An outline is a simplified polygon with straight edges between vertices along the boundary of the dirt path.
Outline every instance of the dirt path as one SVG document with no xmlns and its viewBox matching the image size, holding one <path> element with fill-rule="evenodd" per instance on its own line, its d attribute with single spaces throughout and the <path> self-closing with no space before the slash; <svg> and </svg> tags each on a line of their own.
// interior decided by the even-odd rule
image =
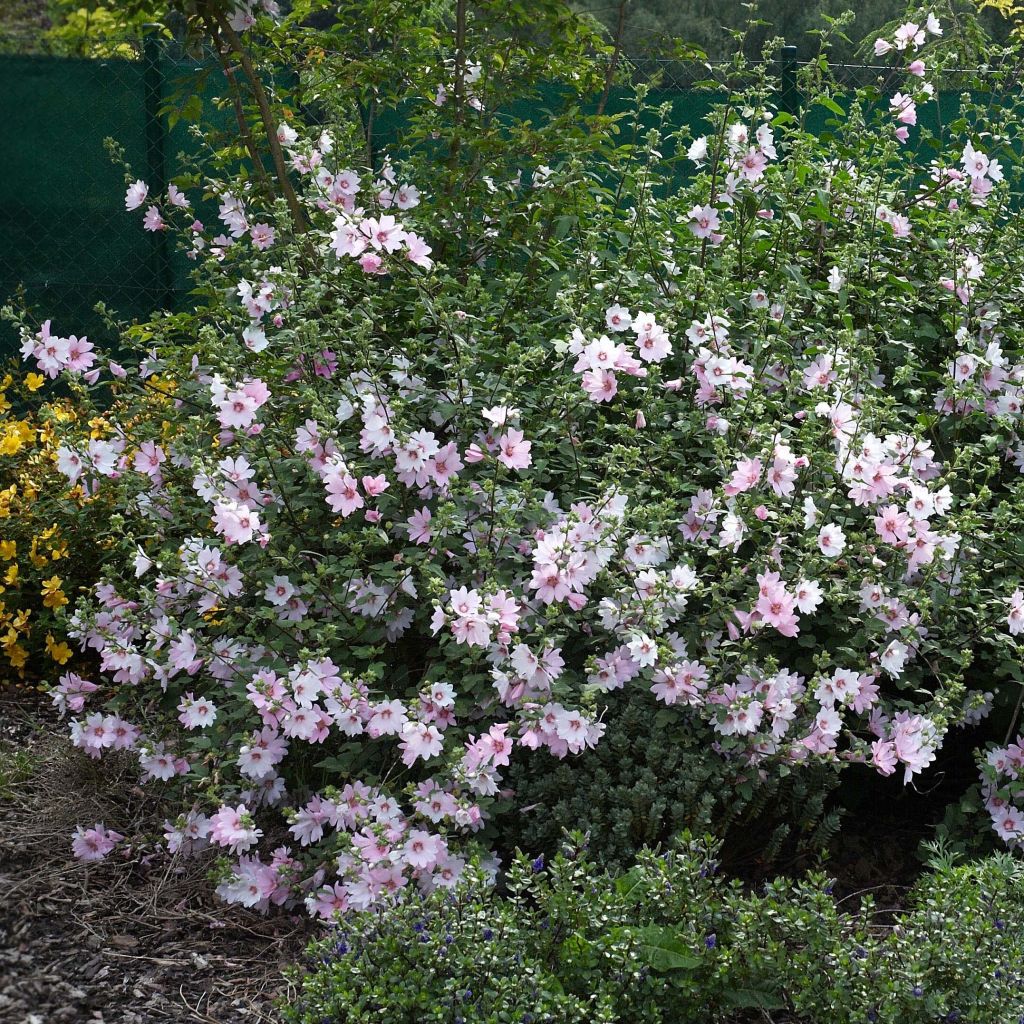
<svg viewBox="0 0 1024 1024">
<path fill-rule="evenodd" d="M 139 853 L 98 865 L 85 866 L 72 858 L 69 835 L 76 823 L 104 821 L 112 829 L 153 813 L 151 799 L 136 786 L 137 770 L 127 762 L 111 774 L 102 772 L 63 739 L 64 729 L 22 698 L 0 693 L 0 1024 L 155 1024 L 191 1022 L 234 1024 L 278 1021 L 273 1002 L 287 991 L 280 968 L 298 960 L 311 928 L 306 920 L 279 915 L 270 919 L 220 908 L 204 875 L 210 864 L 172 861 Z"/>
</svg>

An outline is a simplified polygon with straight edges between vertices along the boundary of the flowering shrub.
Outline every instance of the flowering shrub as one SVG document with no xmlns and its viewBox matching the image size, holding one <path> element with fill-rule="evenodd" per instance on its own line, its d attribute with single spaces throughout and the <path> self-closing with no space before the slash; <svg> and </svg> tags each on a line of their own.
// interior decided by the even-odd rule
<svg viewBox="0 0 1024 1024">
<path fill-rule="evenodd" d="M 60 430 L 81 425 L 80 409 L 62 397 L 37 403 L 36 397 L 46 382 L 45 376 L 31 371 L 20 380 L 8 372 L 0 380 L 0 536 L 0 650 L 4 656 L 4 678 L 40 680 L 57 673 L 71 662 L 73 651 L 62 632 L 59 616 L 83 584 L 94 578 L 96 559 L 86 550 L 73 550 L 68 537 L 89 522 L 93 501 L 81 488 L 69 487 L 66 477 L 57 470 L 56 437 Z M 77 690 L 81 677 L 66 670 L 58 692 L 64 696 Z"/>
<path fill-rule="evenodd" d="M 879 928 L 878 910 L 869 899 L 858 911 L 841 912 L 828 878 L 815 874 L 797 882 L 775 881 L 754 895 L 722 879 L 713 847 L 686 839 L 661 859 L 645 852 L 631 872 L 613 878 L 594 869 L 577 839 L 550 863 L 521 856 L 509 868 L 509 893 L 502 898 L 475 871 L 459 893 L 436 892 L 384 910 L 353 913 L 311 950 L 306 974 L 296 972 L 297 994 L 285 1018 L 303 1024 L 358 1022 L 370 1018 L 391 1024 L 458 1020 L 471 1024 L 508 1020 L 640 1024 L 668 1021 L 737 1022 L 786 1014 L 785 1020 L 859 1024 L 863 1022 L 1010 1021 L 1024 1011 L 1019 962 L 1023 944 L 1021 865 L 1005 854 L 965 866 L 944 866 L 921 879 L 890 927 Z"/>
<path fill-rule="evenodd" d="M 415 882 L 425 890 L 455 886 L 472 851 L 492 839 L 504 803 L 503 774 L 513 758 L 576 758 L 602 741 L 607 692 L 627 687 L 647 695 L 652 729 L 668 738 L 696 719 L 710 729 L 709 751 L 764 777 L 831 763 L 913 778 L 928 769 L 948 732 L 1014 696 L 986 671 L 984 693 L 969 687 L 972 662 L 1013 660 L 1024 446 L 1018 434 L 1024 373 L 1015 305 L 1024 259 L 1009 131 L 1018 109 L 962 100 L 958 119 L 937 135 L 915 124 L 917 108 L 935 101 L 933 79 L 962 52 L 937 22 L 903 25 L 888 44 L 899 94 L 862 89 L 841 108 L 817 64 L 805 76 L 810 105 L 833 114 L 820 138 L 780 107 L 765 69 L 747 69 L 702 136 L 676 135 L 694 171 L 683 187 L 669 179 L 659 150 L 672 133 L 639 95 L 635 113 L 587 118 L 575 105 L 602 82 L 578 35 L 556 57 L 530 43 L 534 26 L 485 3 L 472 35 L 462 24 L 444 61 L 400 20 L 388 25 L 408 59 L 389 51 L 377 74 L 417 69 L 379 93 L 402 102 L 408 130 L 379 153 L 357 106 L 318 64 L 304 68 L 303 87 L 327 111 L 327 128 L 280 122 L 267 143 L 286 168 L 278 199 L 246 177 L 187 177 L 161 197 L 130 176 L 125 206 L 147 231 L 179 230 L 206 304 L 126 332 L 141 356 L 126 367 L 22 317 L 24 356 L 44 375 L 62 374 L 83 401 L 108 388 L 116 400 L 103 437 L 66 429 L 57 454 L 69 484 L 109 497 L 117 545 L 91 598 L 75 608 L 72 633 L 101 663 L 71 736 L 88 754 L 134 749 L 144 778 L 177 786 L 184 814 L 166 827 L 172 852 L 214 846 L 225 854 L 219 894 L 259 909 L 303 899 L 313 914 L 368 907 Z M 544 120 L 515 120 L 503 105 L 551 78 L 561 83 L 566 110 Z M 218 203 L 217 227 L 200 222 L 193 207 L 205 196 Z M 110 839 L 99 824 L 87 847 L 99 855 Z"/>
</svg>

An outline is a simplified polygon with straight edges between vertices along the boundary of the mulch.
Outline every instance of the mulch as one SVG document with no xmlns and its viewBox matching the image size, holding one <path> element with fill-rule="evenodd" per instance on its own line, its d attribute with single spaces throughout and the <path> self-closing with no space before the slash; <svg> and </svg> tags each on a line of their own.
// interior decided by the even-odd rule
<svg viewBox="0 0 1024 1024">
<path fill-rule="evenodd" d="M 212 862 L 205 858 L 179 859 L 141 849 L 91 866 L 80 863 L 71 854 L 70 835 L 76 824 L 103 823 L 123 833 L 148 824 L 158 835 L 163 818 L 152 794 L 138 787 L 138 768 L 130 759 L 97 765 L 68 744 L 65 725 L 54 721 L 34 692 L 0 690 L 0 1024 L 259 1024 L 281 1020 L 275 1005 L 289 991 L 283 968 L 298 961 L 314 930 L 308 919 L 279 912 L 265 917 L 219 904 L 207 875 Z"/>
</svg>

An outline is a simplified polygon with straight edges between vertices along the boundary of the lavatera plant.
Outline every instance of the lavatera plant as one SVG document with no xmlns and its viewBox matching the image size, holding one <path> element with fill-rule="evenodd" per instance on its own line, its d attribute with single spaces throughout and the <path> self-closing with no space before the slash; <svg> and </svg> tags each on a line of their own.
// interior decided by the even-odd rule
<svg viewBox="0 0 1024 1024">
<path fill-rule="evenodd" d="M 125 204 L 149 231 L 178 231 L 194 264 L 199 308 L 126 331 L 142 358 L 118 362 L 22 319 L 25 359 L 111 410 L 91 438 L 69 423 L 59 459 L 69 481 L 110 496 L 119 543 L 91 597 L 75 609 L 71 632 L 100 665 L 70 734 L 90 756 L 131 749 L 145 779 L 163 781 L 182 802 L 164 837 L 169 851 L 223 850 L 220 896 L 258 909 L 303 901 L 315 915 L 368 907 L 405 889 L 457 886 L 467 856 L 500 835 L 504 771 L 513 758 L 578 758 L 602 740 L 605 693 L 625 686 L 650 692 L 650 729 L 663 734 L 696 717 L 711 726 L 708 756 L 736 759 L 763 776 L 821 762 L 912 779 L 927 770 L 950 731 L 1017 700 L 1021 596 L 1021 304 L 1024 255 L 1011 131 L 1020 103 L 959 101 L 958 119 L 934 132 L 917 125 L 959 52 L 925 12 L 888 39 L 886 91 L 866 87 L 840 103 L 819 65 L 804 78 L 807 111 L 830 112 L 826 131 L 782 111 L 767 68 L 746 68 L 701 135 L 672 129 L 641 94 L 627 114 L 587 116 L 577 107 L 601 76 L 540 61 L 529 73 L 563 76 L 569 107 L 543 131 L 501 112 L 510 68 L 482 51 L 509 42 L 464 32 L 450 58 L 425 67 L 402 142 L 371 154 L 322 70 L 304 71 L 328 124 L 274 126 L 295 203 L 275 200 L 243 176 L 184 179 L 165 196 L 131 181 Z M 1013 795 L 991 782 L 994 828 L 1012 844 L 1023 834 Z M 99 858 L 123 840 L 100 825 L 79 831 L 78 851 Z M 191 208 L 213 196 L 219 211 L 211 228 Z M 670 176 L 688 152 L 686 182 Z"/>
</svg>

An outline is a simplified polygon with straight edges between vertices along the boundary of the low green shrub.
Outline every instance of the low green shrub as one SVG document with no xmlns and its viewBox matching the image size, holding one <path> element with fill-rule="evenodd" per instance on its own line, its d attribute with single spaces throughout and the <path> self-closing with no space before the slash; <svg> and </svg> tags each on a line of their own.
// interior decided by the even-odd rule
<svg viewBox="0 0 1024 1024">
<path fill-rule="evenodd" d="M 644 852 L 630 872 L 615 877 L 594 868 L 577 833 L 551 863 L 519 856 L 496 887 L 476 865 L 465 887 L 410 896 L 388 908 L 348 915 L 329 936 L 310 947 L 311 965 L 296 978 L 298 996 L 284 1012 L 291 1024 L 378 1022 L 382 1024 L 520 1024 L 662 1024 L 780 1020 L 817 1024 L 934 1024 L 1006 1024 L 1024 1015 L 1024 986 L 1019 966 L 1024 947 L 1024 872 L 1008 854 L 962 865 L 943 863 L 918 882 L 899 911 L 883 911 L 867 898 L 857 907 L 834 896 L 829 878 L 814 873 L 799 881 L 775 880 L 754 894 L 717 872 L 717 844 L 684 836 L 664 857 Z"/>
<path fill-rule="evenodd" d="M 605 737 L 587 757 L 554 763 L 537 751 L 510 766 L 509 780 L 517 806 L 506 829 L 513 843 L 533 852 L 556 853 L 566 830 L 579 830 L 588 834 L 588 854 L 604 868 L 626 870 L 643 847 L 667 846 L 672 837 L 685 830 L 693 834 L 711 834 L 726 841 L 730 864 L 755 867 L 766 872 L 781 854 L 806 855 L 818 853 L 839 830 L 839 811 L 828 807 L 828 798 L 838 787 L 839 773 L 834 765 L 813 762 L 795 767 L 786 776 L 709 754 L 715 738 L 712 730 L 696 720 L 668 731 L 658 717 L 672 717 L 672 709 L 660 709 L 652 695 L 634 690 L 608 694 Z"/>
</svg>

